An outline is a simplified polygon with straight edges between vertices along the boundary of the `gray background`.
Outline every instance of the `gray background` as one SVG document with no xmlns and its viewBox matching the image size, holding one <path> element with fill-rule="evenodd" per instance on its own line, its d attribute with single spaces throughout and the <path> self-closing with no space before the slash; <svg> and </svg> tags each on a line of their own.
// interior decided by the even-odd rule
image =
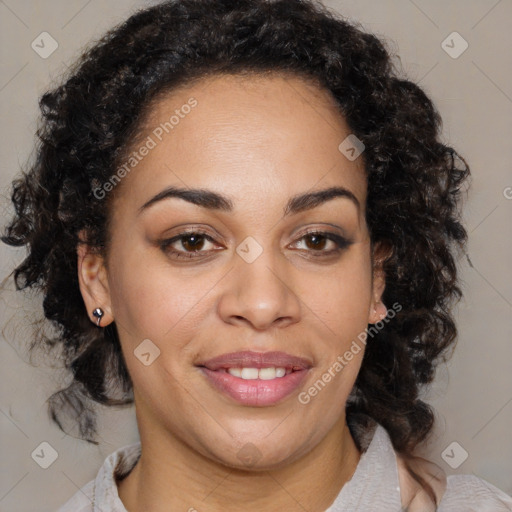
<svg viewBox="0 0 512 512">
<path fill-rule="evenodd" d="M 468 160 L 473 174 L 472 189 L 464 212 L 469 234 L 468 259 L 463 255 L 461 266 L 465 297 L 456 310 L 460 334 L 457 349 L 449 364 L 439 368 L 437 381 L 426 394 L 437 410 L 438 424 L 429 449 L 429 457 L 450 473 L 474 473 L 512 494 L 512 399 L 511 244 L 512 182 L 511 163 L 512 105 L 511 36 L 512 2 L 508 0 L 335 0 L 324 2 L 344 15 L 361 22 L 364 28 L 388 39 L 392 50 L 398 51 L 406 74 L 422 85 L 438 107 L 444 120 L 443 137 Z M 9 283 L 0 297 L 0 318 L 3 334 L 0 350 L 2 381 L 0 392 L 1 466 L 0 481 L 0 511 L 53 511 L 95 475 L 106 456 L 121 446 L 138 440 L 133 408 L 100 410 L 101 443 L 97 447 L 64 435 L 48 418 L 45 400 L 70 377 L 52 367 L 52 356 L 36 358 L 30 366 L 24 349 L 32 334 L 23 315 L 34 317 L 41 312 L 38 298 L 8 291 L 13 286 Z M 0 175 L 2 219 L 9 210 L 10 183 L 32 151 L 38 109 L 36 100 L 79 54 L 81 49 L 136 8 L 155 3 L 132 0 L 50 0 L 44 1 L 0 0 L 1 32 L 1 62 L 0 97 L 2 117 Z M 30 455 L 45 440 L 58 452 L 58 457 L 48 469 L 41 469 Z M 470 44 L 467 50 L 456 59 L 448 55 L 440 44 L 455 30 Z M 44 60 L 30 46 L 43 31 L 49 32 L 59 45 L 53 54 Z M 0 280 L 4 279 L 24 252 L 0 245 Z M 453 442 L 459 443 L 447 451 L 451 465 L 459 465 L 466 450 L 468 458 L 454 471 L 440 455 Z"/>
</svg>

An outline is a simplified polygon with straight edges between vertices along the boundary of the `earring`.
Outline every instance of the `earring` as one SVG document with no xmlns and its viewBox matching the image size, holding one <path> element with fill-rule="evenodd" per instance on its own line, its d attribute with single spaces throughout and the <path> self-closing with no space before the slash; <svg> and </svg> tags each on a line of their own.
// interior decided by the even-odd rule
<svg viewBox="0 0 512 512">
<path fill-rule="evenodd" d="M 378 314 L 380 318 L 380 320 L 384 319 L 387 315 L 387 309 L 385 305 L 380 301 L 379 301 L 375 304 L 374 309 L 374 314 Z M 379 312 L 377 311 L 380 310 Z"/>
<path fill-rule="evenodd" d="M 101 320 L 104 315 L 104 311 L 100 308 L 96 308 L 93 312 L 93 316 L 97 318 L 97 326 L 101 326 L 100 325 Z"/>
</svg>

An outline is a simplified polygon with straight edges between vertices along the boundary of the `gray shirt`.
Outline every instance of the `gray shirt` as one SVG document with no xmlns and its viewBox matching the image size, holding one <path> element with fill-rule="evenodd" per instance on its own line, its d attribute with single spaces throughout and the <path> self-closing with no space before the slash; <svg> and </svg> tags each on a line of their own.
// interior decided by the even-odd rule
<svg viewBox="0 0 512 512">
<path fill-rule="evenodd" d="M 371 440 L 362 454 L 357 467 L 351 479 L 344 485 L 336 499 L 325 512 L 354 512 L 361 511 L 402 512 L 399 467 L 396 454 L 386 430 L 378 424 Z M 127 512 L 118 494 L 116 478 L 122 478 L 128 474 L 138 461 L 141 451 L 141 443 L 137 442 L 120 448 L 106 458 L 96 477 L 74 494 L 57 512 Z M 446 477 L 446 489 L 436 512 L 512 512 L 512 498 L 494 486 L 484 480 L 472 475 L 454 475 Z M 416 510 L 427 510 L 421 506 Z"/>
</svg>

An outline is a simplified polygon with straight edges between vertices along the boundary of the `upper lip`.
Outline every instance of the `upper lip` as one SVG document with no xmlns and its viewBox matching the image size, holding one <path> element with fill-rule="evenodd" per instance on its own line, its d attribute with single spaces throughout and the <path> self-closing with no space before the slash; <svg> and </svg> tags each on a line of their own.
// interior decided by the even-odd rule
<svg viewBox="0 0 512 512">
<path fill-rule="evenodd" d="M 312 365 L 308 359 L 301 357 L 292 355 L 279 351 L 260 352 L 248 351 L 239 351 L 241 352 L 226 353 L 203 362 L 197 365 L 205 367 L 213 371 L 223 368 L 258 368 L 279 367 L 287 369 L 298 370 L 309 369 Z"/>
</svg>

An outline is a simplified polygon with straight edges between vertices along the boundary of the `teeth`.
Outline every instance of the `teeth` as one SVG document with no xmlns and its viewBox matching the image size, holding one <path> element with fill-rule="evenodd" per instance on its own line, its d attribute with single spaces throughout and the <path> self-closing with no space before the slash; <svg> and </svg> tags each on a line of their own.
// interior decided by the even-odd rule
<svg viewBox="0 0 512 512">
<path fill-rule="evenodd" d="M 263 368 L 259 370 L 259 375 L 258 375 L 261 380 L 270 380 L 276 378 L 277 374 L 277 370 L 274 368 Z"/>
<path fill-rule="evenodd" d="M 227 372 L 236 377 L 242 378 L 242 369 L 240 368 L 229 368 Z"/>
<path fill-rule="evenodd" d="M 247 380 L 257 379 L 258 377 L 258 369 L 254 368 L 242 368 L 241 371 L 241 378 Z"/>
<path fill-rule="evenodd" d="M 291 371 L 287 371 L 285 368 L 279 367 L 278 368 L 272 367 L 257 369 L 259 368 L 231 368 L 227 369 L 228 373 L 236 377 L 241 378 L 245 380 L 253 380 L 257 379 L 264 380 L 272 380 L 272 379 L 284 377 L 287 373 L 291 373 Z"/>
</svg>

